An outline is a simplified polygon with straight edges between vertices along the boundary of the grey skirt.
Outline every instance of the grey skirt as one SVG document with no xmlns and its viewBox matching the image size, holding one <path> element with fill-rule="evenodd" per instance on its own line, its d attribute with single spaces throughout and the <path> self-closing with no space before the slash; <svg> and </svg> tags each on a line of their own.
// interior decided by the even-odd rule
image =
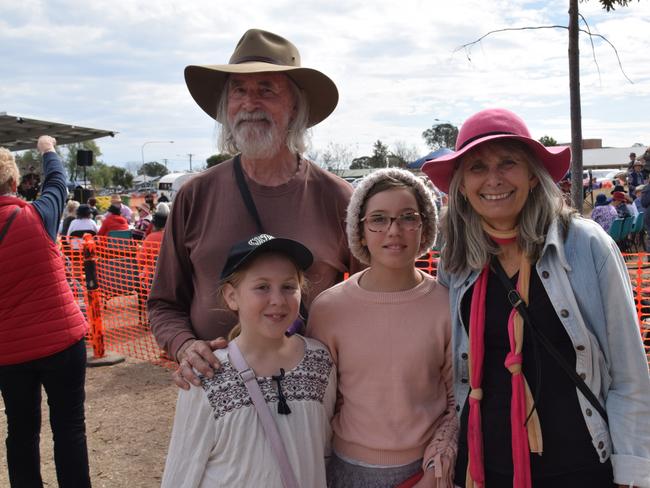
<svg viewBox="0 0 650 488">
<path fill-rule="evenodd" d="M 378 468 L 366 467 L 348 463 L 332 453 L 327 466 L 327 488 L 393 488 L 417 473 L 421 468 L 422 461 L 420 460 L 414 462 L 407 465 L 396 467 Z"/>
</svg>

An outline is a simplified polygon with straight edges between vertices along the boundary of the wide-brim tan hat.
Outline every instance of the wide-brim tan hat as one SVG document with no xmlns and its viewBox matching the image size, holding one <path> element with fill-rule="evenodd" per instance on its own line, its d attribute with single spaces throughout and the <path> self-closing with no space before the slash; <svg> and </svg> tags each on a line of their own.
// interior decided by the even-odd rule
<svg viewBox="0 0 650 488">
<path fill-rule="evenodd" d="M 187 86 L 196 103 L 212 118 L 217 119 L 217 105 L 229 75 L 236 74 L 283 72 L 299 87 L 304 91 L 309 103 L 309 127 L 316 125 L 332 113 L 338 102 L 338 91 L 333 81 L 324 74 L 314 69 L 301 67 L 300 56 L 297 48 L 288 40 L 275 34 L 257 29 L 252 29 L 247 31 L 238 43 L 227 65 L 191 65 L 186 67 L 184 73 Z M 221 124 L 226 121 L 218 120 Z"/>
</svg>

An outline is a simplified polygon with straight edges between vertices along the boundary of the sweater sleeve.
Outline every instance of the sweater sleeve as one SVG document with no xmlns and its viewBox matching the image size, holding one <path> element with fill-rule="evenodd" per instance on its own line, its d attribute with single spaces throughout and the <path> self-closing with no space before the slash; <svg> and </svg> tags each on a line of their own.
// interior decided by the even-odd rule
<svg viewBox="0 0 650 488">
<path fill-rule="evenodd" d="M 332 430 L 331 425 L 331 421 L 334 415 L 337 393 L 337 369 L 335 364 L 331 369 L 326 390 L 325 395 L 323 400 L 327 419 L 327 427 L 328 431 L 327 438 L 327 442 L 325 452 L 326 457 L 330 455 L 331 451 Z"/>
<path fill-rule="evenodd" d="M 158 259 L 153 283 L 148 301 L 149 317 L 153 333 L 159 345 L 175 358 L 179 348 L 185 342 L 196 337 L 190 321 L 190 309 L 194 294 L 192 263 L 184 241 L 186 232 L 185 224 L 191 204 L 192 197 L 183 191 L 187 188 L 182 188 L 177 195 L 166 227 L 165 238 L 162 242 Z"/>
<path fill-rule="evenodd" d="M 424 453 L 423 462 L 423 469 L 433 469 L 436 477 L 436 488 L 454 488 L 453 477 L 457 451 L 457 441 L 459 426 L 458 416 L 456 415 L 453 388 L 450 328 L 450 323 L 445 324 L 446 332 L 445 359 L 442 371 L 447 397 L 447 406 L 443 415 L 439 418 L 432 438 Z"/>
<path fill-rule="evenodd" d="M 62 162 L 58 154 L 52 150 L 43 154 L 43 166 L 44 180 L 40 197 L 33 202 L 33 206 L 38 212 L 41 217 L 44 227 L 54 242 L 56 240 L 59 222 L 67 196 L 66 178 Z"/>
<path fill-rule="evenodd" d="M 200 485 L 207 464 L 216 443 L 217 436 L 216 427 L 210 406 L 203 388 L 191 388 L 187 391 L 180 389 L 176 406 L 176 410 L 169 448 L 162 481 L 161 488 L 194 488 Z"/>
</svg>

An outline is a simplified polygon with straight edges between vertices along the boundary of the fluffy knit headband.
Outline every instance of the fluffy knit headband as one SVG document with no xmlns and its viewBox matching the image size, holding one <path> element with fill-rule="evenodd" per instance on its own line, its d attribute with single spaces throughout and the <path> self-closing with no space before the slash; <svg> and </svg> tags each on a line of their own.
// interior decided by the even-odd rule
<svg viewBox="0 0 650 488">
<path fill-rule="evenodd" d="M 377 183 L 390 177 L 403 182 L 407 186 L 414 189 L 419 196 L 418 202 L 424 202 L 424 208 L 419 209 L 424 218 L 422 232 L 422 243 L 419 250 L 420 255 L 425 254 L 436 241 L 438 216 L 434 195 L 419 178 L 408 171 L 396 168 L 387 168 L 375 171 L 363 178 L 353 193 L 347 209 L 346 228 L 349 248 L 356 259 L 365 264 L 370 264 L 370 255 L 367 248 L 361 244 L 362 230 L 359 221 L 364 216 L 360 215 L 361 209 L 367 198 L 367 194 Z"/>
</svg>

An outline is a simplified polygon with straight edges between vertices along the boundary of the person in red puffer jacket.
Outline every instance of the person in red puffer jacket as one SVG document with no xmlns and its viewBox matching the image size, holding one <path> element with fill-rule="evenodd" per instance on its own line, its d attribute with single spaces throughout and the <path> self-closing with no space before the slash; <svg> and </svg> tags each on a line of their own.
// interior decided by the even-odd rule
<svg viewBox="0 0 650 488">
<path fill-rule="evenodd" d="M 54 441 L 54 456 L 59 487 L 91 487 L 89 472 L 84 412 L 86 353 L 84 341 L 87 324 L 66 281 L 64 265 L 55 242 L 58 224 L 67 195 L 66 180 L 61 160 L 54 150 L 55 140 L 48 136 L 41 136 L 36 147 L 43 156 L 44 185 L 41 196 L 31 204 L 19 199 L 15 195 L 20 176 L 13 155 L 6 149 L 0 147 L 0 267 L 2 274 L 0 281 L 0 384 L 7 420 L 7 463 L 11 487 L 42 487 L 39 447 L 41 419 L 41 386 L 46 390 Z"/>
<path fill-rule="evenodd" d="M 108 208 L 106 216 L 97 234 L 97 235 L 102 236 L 106 236 L 110 231 L 117 230 L 128 230 L 129 226 L 127 220 L 120 215 L 120 208 L 116 206 L 112 205 Z"/>
</svg>

